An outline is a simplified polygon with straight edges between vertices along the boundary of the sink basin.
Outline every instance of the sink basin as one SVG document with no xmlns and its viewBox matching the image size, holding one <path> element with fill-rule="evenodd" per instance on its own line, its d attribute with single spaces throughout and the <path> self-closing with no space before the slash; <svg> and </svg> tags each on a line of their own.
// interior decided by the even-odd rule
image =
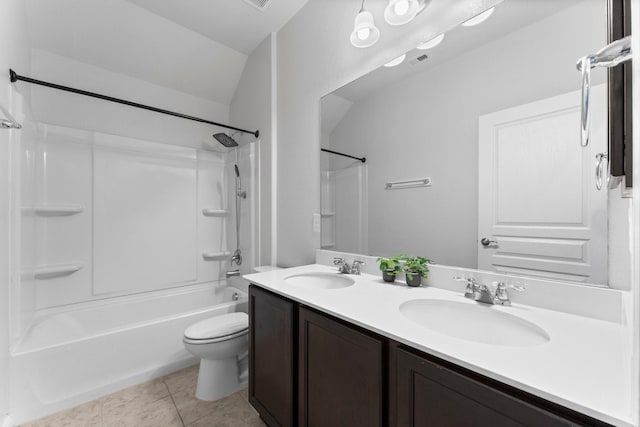
<svg viewBox="0 0 640 427">
<path fill-rule="evenodd" d="M 421 299 L 404 302 L 399 307 L 401 313 L 407 318 L 425 328 L 435 332 L 461 339 L 494 345 L 515 347 L 540 345 L 549 341 L 550 337 L 542 328 L 528 321 L 496 309 L 490 305 L 482 304 L 469 304 L 455 301 L 428 299 Z"/>
<path fill-rule="evenodd" d="M 284 279 L 286 283 L 300 287 L 315 289 L 321 289 L 325 290 L 345 288 L 353 285 L 355 282 L 351 277 L 337 273 L 303 273 L 286 277 Z"/>
</svg>

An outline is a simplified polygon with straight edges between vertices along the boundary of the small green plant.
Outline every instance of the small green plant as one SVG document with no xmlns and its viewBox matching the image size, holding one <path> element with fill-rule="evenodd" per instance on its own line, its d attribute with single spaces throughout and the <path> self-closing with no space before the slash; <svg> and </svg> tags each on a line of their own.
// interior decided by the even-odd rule
<svg viewBox="0 0 640 427">
<path fill-rule="evenodd" d="M 429 269 L 428 264 L 430 264 L 431 260 L 424 257 L 417 256 L 415 257 L 407 257 L 402 268 L 406 275 L 409 280 L 413 280 L 413 275 L 418 275 L 425 279 L 428 277 Z"/>
<path fill-rule="evenodd" d="M 379 268 L 381 271 L 385 271 L 390 274 L 397 275 L 403 271 L 402 266 L 402 262 L 408 258 L 408 256 L 403 254 L 395 256 L 391 258 L 387 258 L 381 257 L 377 258 L 377 262 L 379 263 Z"/>
</svg>

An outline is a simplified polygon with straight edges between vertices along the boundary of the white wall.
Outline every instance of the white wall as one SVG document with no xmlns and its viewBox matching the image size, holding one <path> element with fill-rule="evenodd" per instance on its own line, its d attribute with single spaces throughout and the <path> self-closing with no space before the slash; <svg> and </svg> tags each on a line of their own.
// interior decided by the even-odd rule
<svg viewBox="0 0 640 427">
<path fill-rule="evenodd" d="M 271 105 L 272 101 L 272 70 L 273 52 L 272 47 L 274 35 L 270 35 L 250 54 L 230 106 L 230 122 L 234 126 L 250 130 L 259 130 L 259 186 L 259 211 L 258 256 L 255 264 L 270 264 L 272 255 L 272 232 L 271 228 L 272 218 L 272 159 L 275 141 L 272 140 L 272 123 L 273 117 Z M 246 142 L 255 140 L 253 135 L 244 134 L 235 138 L 243 146 Z"/>
<path fill-rule="evenodd" d="M 197 148 L 207 147 L 211 144 L 218 145 L 210 135 L 223 130 L 213 126 L 153 112 L 39 86 L 32 86 L 31 106 L 35 117 L 38 121 L 61 126 Z M 229 116 L 228 106 L 193 96 L 189 94 L 160 86 L 122 74 L 38 49 L 33 49 L 31 77 L 64 85 L 198 117 L 227 124 Z M 19 87 L 24 87 L 26 83 L 18 82 Z"/>
<path fill-rule="evenodd" d="M 10 193 L 12 166 L 11 162 L 12 150 L 12 142 L 11 133 L 21 131 L 14 131 L 0 130 L 0 303 L 0 424 L 8 411 L 9 382 L 8 373 L 9 365 L 8 358 L 9 352 L 10 278 L 11 242 Z M 2 2 L 2 13 L 0 13 L 0 39 L 4 42 L 0 53 L 0 73 L 3 77 L 0 86 L 0 104 L 6 108 L 10 108 L 12 91 L 7 75 L 9 67 L 30 71 L 29 45 L 26 28 L 24 5 L 22 0 L 7 0 Z M 10 111 L 17 116 L 18 111 Z"/>
<path fill-rule="evenodd" d="M 285 267 L 314 262 L 314 250 L 320 246 L 320 234 L 312 231 L 312 215 L 320 210 L 320 98 L 344 84 L 377 67 L 415 46 L 428 35 L 443 32 L 474 14 L 467 1 L 434 0 L 426 11 L 408 25 L 396 28 L 388 25 L 381 19 L 386 2 L 369 2 L 366 7 L 371 10 L 382 33 L 379 42 L 370 49 L 358 49 L 349 44 L 349 36 L 360 5 L 355 2 L 312 0 L 277 34 L 277 83 L 278 165 L 277 190 L 278 232 L 278 263 Z M 487 8 L 497 1 L 488 1 Z"/>
<path fill-rule="evenodd" d="M 408 77 L 356 102 L 330 136 L 332 149 L 367 156 L 369 167 L 369 249 L 371 254 L 391 256 L 396 253 L 413 253 L 422 254 L 441 264 L 477 268 L 478 186 L 478 116 L 579 89 L 580 77 L 575 68 L 575 60 L 588 52 L 598 50 L 606 41 L 605 2 L 584 2 L 459 56 L 449 61 Z M 392 191 L 384 190 L 384 182 L 416 178 L 430 176 L 434 182 L 431 187 Z M 581 28 L 584 21 L 602 24 L 587 32 L 566 30 Z M 595 70 L 593 84 L 602 83 L 606 76 L 604 70 Z M 466 31 L 473 38 L 472 29 L 462 28 L 456 31 Z M 437 49 L 447 49 L 446 39 Z"/>
</svg>

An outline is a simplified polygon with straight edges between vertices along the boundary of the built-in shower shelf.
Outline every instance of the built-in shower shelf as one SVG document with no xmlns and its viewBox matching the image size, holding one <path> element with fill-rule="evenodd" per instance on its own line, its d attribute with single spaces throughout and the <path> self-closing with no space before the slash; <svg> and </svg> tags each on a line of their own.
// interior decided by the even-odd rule
<svg viewBox="0 0 640 427">
<path fill-rule="evenodd" d="M 226 216 L 229 214 L 229 210 L 206 208 L 201 210 L 204 216 L 211 217 L 217 217 Z"/>
<path fill-rule="evenodd" d="M 321 213 L 321 217 L 332 217 L 336 215 L 336 213 L 334 212 L 326 211 Z"/>
<path fill-rule="evenodd" d="M 54 265 L 39 266 L 35 269 L 34 276 L 36 279 L 43 280 L 56 278 L 70 275 L 78 271 L 84 267 L 80 262 L 76 264 Z"/>
<path fill-rule="evenodd" d="M 321 249 L 329 249 L 335 247 L 335 242 L 329 242 L 321 244 Z"/>
<path fill-rule="evenodd" d="M 229 252 L 203 252 L 202 255 L 203 259 L 207 261 L 216 260 L 217 260 L 228 257 L 232 254 Z"/>
<path fill-rule="evenodd" d="M 38 205 L 36 206 L 28 206 L 23 208 L 23 210 L 33 212 L 39 216 L 47 217 L 66 216 L 70 216 L 75 215 L 84 211 L 84 207 L 81 205 Z"/>
</svg>

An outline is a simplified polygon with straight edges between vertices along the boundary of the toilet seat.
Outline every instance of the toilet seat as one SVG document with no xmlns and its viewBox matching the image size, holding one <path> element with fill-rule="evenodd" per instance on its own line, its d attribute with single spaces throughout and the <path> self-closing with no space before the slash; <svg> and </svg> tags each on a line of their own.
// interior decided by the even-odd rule
<svg viewBox="0 0 640 427">
<path fill-rule="evenodd" d="M 199 345 L 203 345 L 215 343 L 225 341 L 231 340 L 248 334 L 248 329 L 239 332 L 235 334 L 229 335 L 222 337 L 213 338 L 209 339 L 192 339 L 185 336 L 183 338 L 183 342 L 188 344 Z"/>
<path fill-rule="evenodd" d="M 248 331 L 248 317 L 246 313 L 240 312 L 236 312 L 212 317 L 195 323 L 187 328 L 184 333 L 184 337 L 183 341 L 194 344 L 204 344 L 217 342 L 232 339 L 247 333 Z"/>
</svg>

